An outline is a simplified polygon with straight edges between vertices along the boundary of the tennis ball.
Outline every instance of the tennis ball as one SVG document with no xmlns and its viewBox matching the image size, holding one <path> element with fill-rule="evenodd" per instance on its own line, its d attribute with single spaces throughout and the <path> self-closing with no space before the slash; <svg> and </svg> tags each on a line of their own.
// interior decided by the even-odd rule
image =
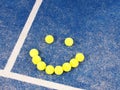
<svg viewBox="0 0 120 90">
<path fill-rule="evenodd" d="M 71 69 L 71 67 L 70 63 L 66 62 L 62 65 L 62 67 L 65 72 L 69 72 Z"/>
<path fill-rule="evenodd" d="M 48 65 L 45 70 L 46 73 L 50 75 L 54 73 L 55 69 L 54 71 L 54 66 L 50 65 Z"/>
<path fill-rule="evenodd" d="M 63 72 L 63 68 L 60 66 L 56 66 L 55 69 L 55 74 L 57 75 L 61 75 Z"/>
<path fill-rule="evenodd" d="M 75 67 L 74 68 L 78 67 L 79 63 L 76 59 L 71 59 L 70 62 L 71 67 Z"/>
<path fill-rule="evenodd" d="M 45 38 L 45 42 L 48 44 L 52 44 L 54 41 L 54 37 L 51 35 L 47 35 Z"/>
<path fill-rule="evenodd" d="M 79 61 L 79 62 L 83 62 L 85 58 L 84 54 L 82 53 L 77 53 L 75 57 L 75 59 Z"/>
<path fill-rule="evenodd" d="M 37 64 L 41 61 L 41 57 L 39 56 L 34 56 L 32 59 L 32 63 L 36 65 Z"/>
<path fill-rule="evenodd" d="M 42 61 L 40 61 L 37 65 L 37 69 L 41 71 L 44 70 L 45 70 L 46 66 L 46 63 Z"/>
<path fill-rule="evenodd" d="M 71 38 L 69 37 L 67 38 L 66 38 L 64 42 L 66 46 L 70 47 L 73 46 L 74 42 L 75 41 Z"/>
<path fill-rule="evenodd" d="M 38 56 L 39 52 L 37 49 L 34 48 L 30 50 L 29 54 L 31 57 Z"/>
</svg>

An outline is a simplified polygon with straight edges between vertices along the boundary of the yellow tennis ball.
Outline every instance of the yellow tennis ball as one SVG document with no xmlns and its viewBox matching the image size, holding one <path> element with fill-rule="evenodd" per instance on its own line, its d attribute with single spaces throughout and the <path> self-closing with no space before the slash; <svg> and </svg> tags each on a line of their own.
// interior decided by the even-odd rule
<svg viewBox="0 0 120 90">
<path fill-rule="evenodd" d="M 71 59 L 70 62 L 71 67 L 75 67 L 74 68 L 78 67 L 79 63 L 76 59 Z"/>
<path fill-rule="evenodd" d="M 50 65 L 48 65 L 45 70 L 46 73 L 50 75 L 54 73 L 55 69 L 54 71 L 54 66 Z"/>
<path fill-rule="evenodd" d="M 44 70 L 45 70 L 46 66 L 46 63 L 42 61 L 40 61 L 37 65 L 37 69 L 41 71 Z"/>
<path fill-rule="evenodd" d="M 34 56 L 32 59 L 32 63 L 36 65 L 37 64 L 41 61 L 41 57 L 39 56 Z"/>
<path fill-rule="evenodd" d="M 38 50 L 34 48 L 35 49 L 31 49 L 29 53 L 29 54 L 31 57 L 38 56 L 39 52 Z"/>
<path fill-rule="evenodd" d="M 52 44 L 54 41 L 54 37 L 51 35 L 47 35 L 45 38 L 45 42 L 48 44 Z"/>
<path fill-rule="evenodd" d="M 70 63 L 66 62 L 62 65 L 62 67 L 65 72 L 69 72 L 71 69 L 71 67 Z"/>
<path fill-rule="evenodd" d="M 77 53 L 75 57 L 75 59 L 79 61 L 79 62 L 83 62 L 85 58 L 84 54 L 82 53 Z"/>
<path fill-rule="evenodd" d="M 74 42 L 75 41 L 71 38 L 70 37 L 66 38 L 64 42 L 66 46 L 70 46 L 69 47 L 73 46 Z"/>
<path fill-rule="evenodd" d="M 61 66 L 56 66 L 55 69 L 55 74 L 57 75 L 61 75 L 63 72 L 63 70 Z"/>
</svg>

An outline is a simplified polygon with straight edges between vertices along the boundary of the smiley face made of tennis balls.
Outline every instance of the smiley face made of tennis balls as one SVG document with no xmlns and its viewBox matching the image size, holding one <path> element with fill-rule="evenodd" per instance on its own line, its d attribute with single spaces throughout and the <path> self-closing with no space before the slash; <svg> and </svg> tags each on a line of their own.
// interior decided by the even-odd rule
<svg viewBox="0 0 120 90">
<path fill-rule="evenodd" d="M 39 51 L 36 49 L 34 48 L 30 50 L 29 55 L 30 55 L 32 59 L 32 63 L 37 66 L 35 67 L 40 71 L 44 71 L 45 69 L 46 74 L 53 75 L 51 74 L 61 75 L 64 73 L 62 72 L 67 72 L 71 71 L 72 68 L 77 68 L 79 64 L 80 63 L 84 61 L 85 57 L 83 53 L 77 53 L 74 58 L 73 58 L 68 62 L 63 63 L 60 67 L 60 65 L 54 67 L 53 65 L 48 65 L 50 64 L 47 65 L 42 59 L 39 55 Z M 72 47 L 74 45 L 74 41 L 73 38 L 69 37 L 64 40 L 64 44 L 69 47 Z M 54 41 L 54 36 L 50 35 L 46 35 L 45 39 L 44 39 L 47 44 L 52 44 Z"/>
</svg>

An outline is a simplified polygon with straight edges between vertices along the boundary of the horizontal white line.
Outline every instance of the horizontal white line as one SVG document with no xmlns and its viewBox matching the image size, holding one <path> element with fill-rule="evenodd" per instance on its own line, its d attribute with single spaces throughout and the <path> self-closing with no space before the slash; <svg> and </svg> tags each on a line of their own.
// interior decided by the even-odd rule
<svg viewBox="0 0 120 90">
<path fill-rule="evenodd" d="M 36 0 L 36 1 L 29 16 L 26 22 L 26 24 L 25 24 L 21 33 L 15 46 L 10 56 L 6 65 L 4 69 L 7 71 L 11 71 L 11 69 L 12 69 L 18 55 L 21 49 L 26 38 L 32 24 L 35 18 L 39 8 L 42 2 L 42 0 Z"/>
<path fill-rule="evenodd" d="M 20 81 L 25 82 L 32 84 L 33 84 L 45 87 L 59 90 L 84 90 L 82 89 L 81 89 L 69 86 L 62 84 L 57 83 L 49 81 L 36 78 L 28 76 L 15 73 L 11 72 L 7 72 L 3 70 L 0 70 L 0 76 L 7 78 L 8 78 Z"/>
</svg>

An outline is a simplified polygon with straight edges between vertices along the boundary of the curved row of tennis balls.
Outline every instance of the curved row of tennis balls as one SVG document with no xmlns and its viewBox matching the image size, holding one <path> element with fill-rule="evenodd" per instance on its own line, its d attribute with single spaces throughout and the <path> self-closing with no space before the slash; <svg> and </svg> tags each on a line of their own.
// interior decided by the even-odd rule
<svg viewBox="0 0 120 90">
<path fill-rule="evenodd" d="M 74 40 L 70 37 L 69 37 L 64 40 L 64 44 L 69 47 L 73 46 L 74 42 Z M 52 44 L 54 41 L 54 36 L 52 35 L 46 35 L 45 40 L 46 43 L 48 44 Z"/>
<path fill-rule="evenodd" d="M 65 72 L 69 72 L 72 68 L 74 68 L 78 67 L 79 63 L 79 62 L 83 62 L 85 58 L 83 54 L 81 53 L 77 53 L 74 59 L 73 57 L 70 61 L 71 62 L 66 62 L 61 66 L 57 66 L 55 67 L 51 65 L 45 65 L 47 64 L 43 61 L 42 60 L 40 56 L 39 55 L 39 51 L 36 49 L 31 49 L 29 53 L 32 58 L 32 62 L 35 66 L 36 64 L 37 69 L 41 71 L 46 70 L 44 71 L 48 74 L 52 74 L 55 73 L 57 75 L 61 75 L 65 70 Z"/>
</svg>

